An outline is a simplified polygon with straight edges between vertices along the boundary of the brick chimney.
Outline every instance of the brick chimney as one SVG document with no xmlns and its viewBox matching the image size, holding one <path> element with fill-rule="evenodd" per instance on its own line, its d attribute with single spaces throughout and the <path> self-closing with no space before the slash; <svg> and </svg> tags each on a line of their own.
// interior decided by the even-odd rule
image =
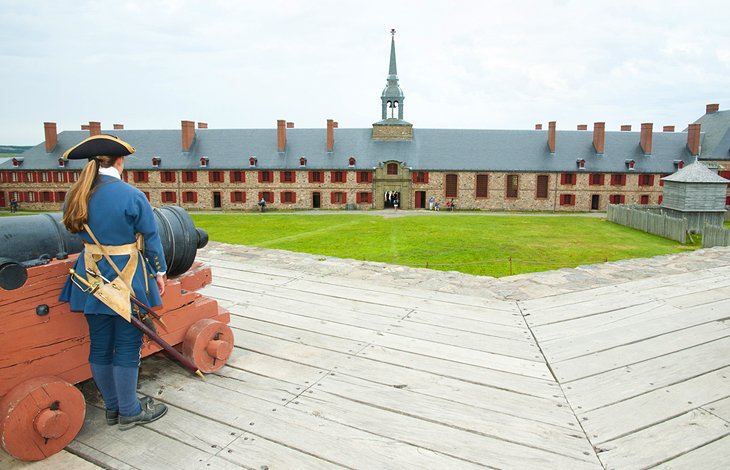
<svg viewBox="0 0 730 470">
<path fill-rule="evenodd" d="M 577 125 L 577 130 L 586 130 L 588 129 L 587 124 L 581 124 Z"/>
<path fill-rule="evenodd" d="M 334 144 L 334 120 L 328 118 L 327 123 L 326 142 L 327 148 L 326 152 L 333 152 Z"/>
<path fill-rule="evenodd" d="M 631 131 L 632 127 L 631 125 L 621 125 L 620 130 L 623 132 Z"/>
<path fill-rule="evenodd" d="M 57 127 L 56 123 L 52 122 L 44 122 L 45 143 L 45 147 L 46 153 L 51 153 L 57 144 L 58 141 L 57 136 Z"/>
<path fill-rule="evenodd" d="M 122 124 L 113 124 L 113 129 L 116 130 L 124 130 L 124 125 Z"/>
<path fill-rule="evenodd" d="M 537 123 L 536 125 L 535 123 L 535 130 L 542 130 L 542 125 L 541 123 Z"/>
<path fill-rule="evenodd" d="M 208 123 L 202 122 L 198 122 L 197 127 L 198 125 L 198 129 L 208 129 Z"/>
<path fill-rule="evenodd" d="M 295 124 L 292 122 L 287 122 L 286 125 L 287 128 L 290 129 L 295 127 Z"/>
<path fill-rule="evenodd" d="M 687 147 L 691 155 L 695 156 L 699 155 L 700 151 L 700 134 L 701 124 L 698 123 L 694 124 L 688 124 Z"/>
<path fill-rule="evenodd" d="M 650 155 L 652 152 L 652 135 L 653 123 L 641 123 L 640 145 L 642 150 L 645 155 Z"/>
<path fill-rule="evenodd" d="M 181 120 L 182 140 L 182 152 L 188 152 L 192 145 L 195 135 L 195 122 L 193 121 Z"/>
<path fill-rule="evenodd" d="M 79 127 L 81 127 L 81 130 L 87 130 L 87 132 L 90 128 L 91 127 L 87 124 L 83 124 Z"/>
<path fill-rule="evenodd" d="M 603 154 L 605 146 L 605 122 L 595 122 L 594 125 L 593 143 L 596 154 Z"/>
<path fill-rule="evenodd" d="M 663 132 L 674 132 L 675 130 L 675 126 L 671 125 L 666 125 L 664 126 L 663 127 Z"/>
<path fill-rule="evenodd" d="M 286 120 L 277 120 L 277 152 L 284 152 L 286 147 Z"/>
<path fill-rule="evenodd" d="M 89 130 L 90 136 L 100 135 L 101 133 L 101 123 L 99 122 L 94 122 L 90 121 L 89 124 Z"/>
<path fill-rule="evenodd" d="M 548 145 L 551 153 L 555 153 L 556 137 L 556 122 L 551 120 L 548 124 Z"/>
<path fill-rule="evenodd" d="M 706 114 L 709 114 L 714 113 L 719 111 L 719 104 L 707 104 L 706 107 Z"/>
<path fill-rule="evenodd" d="M 336 120 L 333 124 L 333 128 L 339 128 L 339 124 Z"/>
</svg>

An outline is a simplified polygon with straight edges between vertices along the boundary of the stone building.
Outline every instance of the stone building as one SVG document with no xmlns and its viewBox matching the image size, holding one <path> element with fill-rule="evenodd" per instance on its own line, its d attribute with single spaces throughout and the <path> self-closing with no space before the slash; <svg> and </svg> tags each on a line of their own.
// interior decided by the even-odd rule
<svg viewBox="0 0 730 470">
<path fill-rule="evenodd" d="M 720 111 L 717 104 L 707 105 L 705 114 L 681 133 L 670 125 L 655 133 L 652 123 L 642 123 L 640 131 L 632 131 L 630 126 L 621 126 L 621 131 L 607 131 L 604 122 L 595 122 L 591 132 L 585 124 L 574 130 L 558 130 L 555 122 L 529 130 L 418 129 L 405 120 L 405 96 L 399 84 L 393 36 L 386 86 L 381 95 L 381 119 L 368 128 L 344 129 L 330 118 L 323 129 L 301 129 L 283 119 L 273 129 L 212 129 L 205 123 L 182 121 L 180 130 L 127 130 L 120 123 L 103 132 L 99 121 L 83 125 L 81 131 L 58 131 L 55 122 L 44 123 L 45 141 L 0 166 L 0 207 L 7 207 L 14 197 L 24 209 L 58 210 L 84 162 L 62 160 L 63 152 L 90 135 L 109 132 L 132 144 L 138 151 L 126 159 L 124 178 L 144 192 L 155 206 L 174 204 L 193 210 L 256 210 L 258 200 L 265 199 L 271 209 L 360 209 L 392 207 L 396 198 L 404 209 L 425 208 L 432 196 L 442 204 L 453 201 L 459 209 L 502 211 L 604 211 L 609 203 L 661 204 L 663 196 L 662 179 L 698 158 L 713 166 L 722 176 L 730 177 L 730 111 Z"/>
</svg>

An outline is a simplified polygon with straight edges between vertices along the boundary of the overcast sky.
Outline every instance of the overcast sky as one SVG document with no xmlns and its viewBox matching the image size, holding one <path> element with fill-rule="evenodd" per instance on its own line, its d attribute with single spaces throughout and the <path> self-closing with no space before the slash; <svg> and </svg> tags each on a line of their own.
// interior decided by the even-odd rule
<svg viewBox="0 0 730 470">
<path fill-rule="evenodd" d="M 558 129 L 575 129 L 577 124 L 605 121 L 607 130 L 618 130 L 620 125 L 653 122 L 656 129 L 673 124 L 680 130 L 703 114 L 707 103 L 720 103 L 720 109 L 730 109 L 730 4 L 727 0 L 665 1 L 496 1 L 302 0 L 90 1 L 0 0 L 1 97 L 0 145 L 34 145 L 44 141 L 43 121 L 57 122 L 59 130 L 76 130 L 89 121 L 101 121 L 103 130 L 122 122 L 126 129 L 180 129 L 180 120 L 207 121 L 211 128 L 275 128 L 277 118 L 294 122 L 297 127 L 324 128 L 329 117 L 343 128 L 367 128 L 380 119 L 380 95 L 387 81 L 391 28 L 395 28 L 398 73 L 405 96 L 404 118 L 418 128 L 529 129 L 555 119 Z"/>
</svg>

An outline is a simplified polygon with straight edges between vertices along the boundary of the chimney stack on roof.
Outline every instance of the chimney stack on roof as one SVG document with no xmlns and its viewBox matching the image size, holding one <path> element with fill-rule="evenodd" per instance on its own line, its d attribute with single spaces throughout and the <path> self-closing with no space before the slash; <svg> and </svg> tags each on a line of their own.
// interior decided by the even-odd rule
<svg viewBox="0 0 730 470">
<path fill-rule="evenodd" d="M 100 122 L 90 121 L 89 124 L 89 130 L 90 136 L 100 135 L 101 133 L 101 124 Z"/>
<path fill-rule="evenodd" d="M 650 155 L 652 152 L 652 135 L 653 123 L 641 123 L 640 145 L 642 150 L 645 155 Z"/>
<path fill-rule="evenodd" d="M 124 130 L 124 125 L 122 124 L 116 123 L 118 124 L 113 124 L 113 129 L 116 130 Z"/>
<path fill-rule="evenodd" d="M 188 152 L 192 145 L 195 135 L 195 121 L 183 120 L 181 121 L 182 139 L 182 152 Z"/>
<path fill-rule="evenodd" d="M 664 126 L 663 127 L 663 132 L 674 132 L 675 130 L 675 126 L 671 125 L 666 125 Z"/>
<path fill-rule="evenodd" d="M 286 147 L 286 120 L 277 120 L 277 152 L 284 152 Z"/>
<path fill-rule="evenodd" d="M 208 129 L 208 123 L 202 122 L 198 122 L 198 129 Z"/>
<path fill-rule="evenodd" d="M 692 156 L 698 156 L 700 152 L 700 134 L 701 124 L 698 123 L 694 124 L 688 124 L 687 147 L 689 151 Z"/>
<path fill-rule="evenodd" d="M 541 123 L 537 123 L 536 125 L 535 123 L 535 130 L 542 130 L 542 125 Z"/>
<path fill-rule="evenodd" d="M 90 128 L 91 127 L 87 124 L 83 124 L 80 126 L 81 130 L 87 130 L 87 132 Z"/>
<path fill-rule="evenodd" d="M 577 126 L 577 130 L 587 130 L 588 128 L 587 124 L 578 124 Z"/>
<path fill-rule="evenodd" d="M 719 104 L 707 104 L 706 107 L 706 114 L 709 114 L 714 113 L 719 111 Z"/>
<path fill-rule="evenodd" d="M 336 120 L 333 124 L 333 128 L 335 128 L 335 129 L 339 127 L 339 124 Z"/>
<path fill-rule="evenodd" d="M 326 152 L 333 152 L 334 144 L 334 119 L 327 119 L 326 145 Z"/>
<path fill-rule="evenodd" d="M 621 125 L 620 129 L 622 132 L 631 131 L 632 127 L 631 125 Z"/>
<path fill-rule="evenodd" d="M 44 122 L 45 144 L 45 149 L 46 153 L 52 152 L 56 145 L 58 141 L 57 134 L 57 127 L 56 123 L 52 122 Z"/>
<path fill-rule="evenodd" d="M 296 127 L 295 126 L 294 122 L 288 122 L 287 120 L 286 127 L 289 129 Z"/>
<path fill-rule="evenodd" d="M 556 137 L 556 122 L 551 120 L 548 124 L 548 145 L 551 153 L 555 153 Z"/>
<path fill-rule="evenodd" d="M 593 143 L 596 154 L 603 154 L 605 146 L 605 122 L 595 122 L 594 125 Z"/>
</svg>

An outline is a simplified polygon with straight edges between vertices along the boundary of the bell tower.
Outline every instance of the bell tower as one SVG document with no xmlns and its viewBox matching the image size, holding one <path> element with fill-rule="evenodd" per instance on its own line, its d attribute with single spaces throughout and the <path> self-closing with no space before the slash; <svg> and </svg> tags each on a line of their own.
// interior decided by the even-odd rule
<svg viewBox="0 0 730 470">
<path fill-rule="evenodd" d="M 386 86 L 383 91 L 381 97 L 381 120 L 373 124 L 373 131 L 372 138 L 378 140 L 412 140 L 412 124 L 403 120 L 404 112 L 404 102 L 405 96 L 398 82 L 394 35 L 395 37 L 395 29 L 391 29 L 391 44 L 389 69 Z"/>
</svg>

